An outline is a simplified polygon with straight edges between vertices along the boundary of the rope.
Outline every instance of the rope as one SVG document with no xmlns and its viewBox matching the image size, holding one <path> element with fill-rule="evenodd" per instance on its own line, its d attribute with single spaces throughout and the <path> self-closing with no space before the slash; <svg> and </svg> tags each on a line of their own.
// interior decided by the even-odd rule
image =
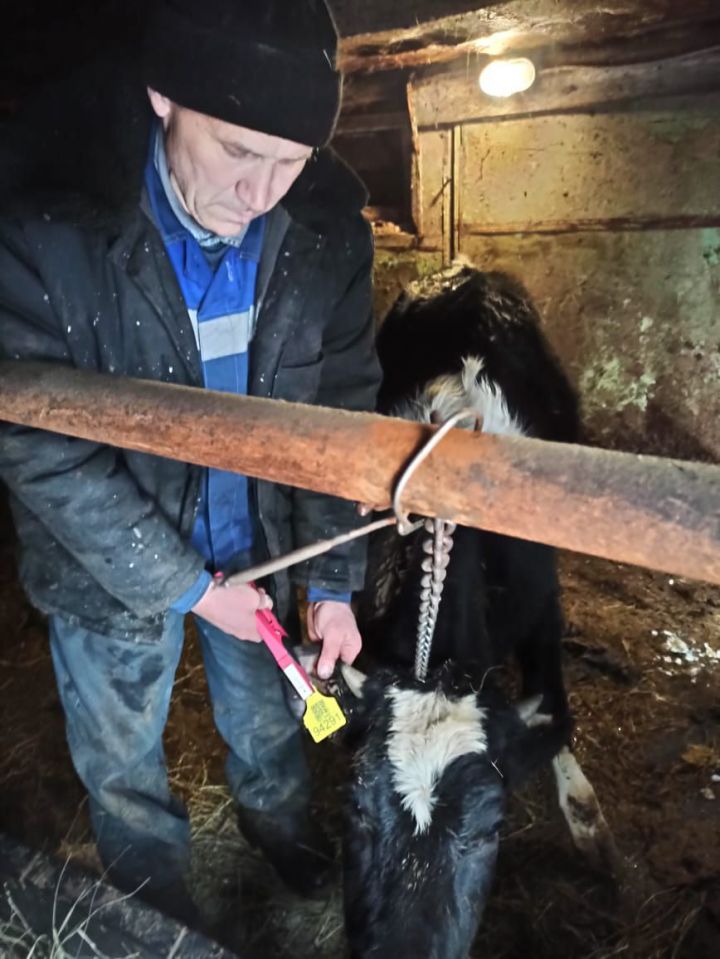
<svg viewBox="0 0 720 959">
<path fill-rule="evenodd" d="M 394 525 L 398 522 L 394 515 L 377 520 L 357 529 L 302 547 L 283 555 L 256 565 L 233 574 L 224 581 L 227 586 L 237 586 L 283 570 L 306 560 L 322 554 L 334 548 L 388 526 Z M 410 524 L 408 534 L 420 528 L 422 521 L 418 521 Z"/>
<path fill-rule="evenodd" d="M 478 412 L 471 408 L 465 408 L 452 415 L 430 438 L 421 448 L 406 467 L 396 485 L 392 501 L 392 506 L 397 522 L 399 535 L 406 535 L 413 530 L 409 529 L 410 521 L 407 513 L 401 509 L 401 497 L 410 479 L 418 467 L 456 424 L 462 419 L 471 418 L 478 422 Z"/>
</svg>

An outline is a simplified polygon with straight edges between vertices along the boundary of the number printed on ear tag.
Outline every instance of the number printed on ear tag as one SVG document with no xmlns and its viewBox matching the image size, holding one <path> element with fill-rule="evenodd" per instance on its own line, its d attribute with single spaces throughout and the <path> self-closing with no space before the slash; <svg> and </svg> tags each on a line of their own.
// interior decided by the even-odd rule
<svg viewBox="0 0 720 959">
<path fill-rule="evenodd" d="M 346 719 L 337 701 L 333 697 L 327 696 L 316 690 L 305 701 L 306 708 L 303 718 L 303 723 L 316 743 L 320 742 L 341 728 L 346 724 Z"/>
<path fill-rule="evenodd" d="M 305 712 L 303 718 L 303 723 L 316 743 L 320 742 L 341 728 L 346 724 L 346 719 L 338 703 L 333 697 L 322 694 L 314 686 L 302 666 L 291 657 L 281 640 L 288 635 L 269 609 L 256 612 L 256 622 L 260 636 L 280 668 L 297 693 L 305 701 Z"/>
</svg>

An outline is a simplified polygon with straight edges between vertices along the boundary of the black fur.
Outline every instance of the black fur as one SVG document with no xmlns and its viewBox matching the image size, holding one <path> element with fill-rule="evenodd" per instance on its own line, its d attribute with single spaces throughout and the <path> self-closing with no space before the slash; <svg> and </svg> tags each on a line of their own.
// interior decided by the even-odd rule
<svg viewBox="0 0 720 959">
<path fill-rule="evenodd" d="M 414 296 L 405 292 L 398 298 L 381 326 L 376 343 L 384 377 L 378 397 L 378 412 L 388 413 L 403 400 L 417 392 L 423 385 L 444 374 L 460 372 L 464 356 L 483 357 L 488 376 L 504 393 L 511 413 L 524 424 L 529 435 L 562 442 L 577 442 L 580 426 L 577 398 L 541 330 L 537 313 L 526 292 L 517 281 L 504 274 L 479 272 L 469 266 L 448 272 L 449 276 L 442 289 L 427 296 Z"/>
<path fill-rule="evenodd" d="M 461 371 L 464 357 L 482 357 L 486 376 L 502 390 L 511 414 L 531 436 L 556 441 L 576 441 L 580 430 L 577 398 L 542 333 L 536 312 L 524 290 L 513 279 L 497 273 L 484 274 L 466 266 L 452 271 L 440 291 L 422 298 L 403 294 L 396 302 L 382 325 L 376 344 L 384 375 L 378 401 L 380 411 L 387 413 L 440 376 Z M 487 669 L 505 661 L 513 650 L 519 655 L 526 694 L 544 693 L 543 710 L 562 719 L 568 709 L 560 672 L 561 613 L 554 550 L 547 546 L 489 532 L 461 527 L 457 529 L 433 643 L 431 669 L 450 659 L 474 668 L 475 675 L 482 676 Z M 420 595 L 419 568 L 424 530 L 401 540 L 392 528 L 375 536 L 371 541 L 365 590 L 359 600 L 359 615 L 367 653 L 379 664 L 412 666 Z"/>
<path fill-rule="evenodd" d="M 423 686 L 409 678 L 415 652 L 424 530 L 402 540 L 394 530 L 384 531 L 371 541 L 366 589 L 358 605 L 366 651 L 377 664 L 388 667 L 366 680 L 362 703 L 355 708 L 350 734 L 355 750 L 345 846 L 346 923 L 354 958 L 421 955 L 433 959 L 464 959 L 472 943 L 493 876 L 498 833 L 507 791 L 549 761 L 569 739 L 571 723 L 561 670 L 562 619 L 554 552 L 550 547 L 461 526 L 457 528 L 433 643 L 430 676 Z M 461 372 L 464 357 L 483 358 L 483 375 L 504 393 L 509 412 L 528 435 L 559 441 L 575 441 L 579 431 L 578 400 L 540 330 L 537 315 L 525 292 L 510 278 L 466 268 L 449 270 L 428 296 L 401 295 L 383 324 L 377 342 L 384 377 L 379 396 L 379 411 L 391 414 L 440 376 Z M 436 787 L 432 824 L 426 833 L 415 835 L 413 820 L 394 791 L 387 747 L 392 707 L 387 697 L 389 686 L 441 691 L 453 698 L 476 692 L 477 704 L 486 711 L 487 754 L 466 754 L 448 765 Z M 503 696 L 493 688 L 492 667 L 504 663 L 513 652 L 520 662 L 524 694 L 542 696 L 541 711 L 553 717 L 548 724 L 528 728 Z"/>
<path fill-rule="evenodd" d="M 487 753 L 465 755 L 450 763 L 436 787 L 432 824 L 426 833 L 415 835 L 415 824 L 392 787 L 392 768 L 386 748 L 390 733 L 391 707 L 388 696 L 390 688 L 440 691 L 453 700 L 474 691 L 470 675 L 446 666 L 435 672 L 424 685 L 396 671 L 380 671 L 366 681 L 361 702 L 354 709 L 349 735 L 356 745 L 346 813 L 349 823 L 344 836 L 344 890 L 346 906 L 346 926 L 353 959 L 396 959 L 407 956 L 422 956 L 426 959 L 464 959 L 477 930 L 493 878 L 498 841 L 508 791 L 551 760 L 567 738 L 568 728 L 560 723 L 528 729 L 502 695 L 489 684 L 477 695 L 478 706 L 486 711 Z"/>
</svg>

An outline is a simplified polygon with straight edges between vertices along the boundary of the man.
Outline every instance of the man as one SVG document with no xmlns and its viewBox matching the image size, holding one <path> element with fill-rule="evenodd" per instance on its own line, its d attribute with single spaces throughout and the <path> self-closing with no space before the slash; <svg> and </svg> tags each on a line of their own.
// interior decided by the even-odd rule
<svg viewBox="0 0 720 959">
<path fill-rule="evenodd" d="M 366 198 L 359 181 L 326 146 L 336 121 L 340 91 L 335 28 L 323 0 L 158 0 L 148 27 L 141 79 L 109 62 L 73 95 L 59 91 L 6 156 L 6 214 L 0 230 L 0 355 L 5 359 L 54 361 L 106 373 L 355 409 L 372 408 L 380 374 L 373 351 L 370 305 L 371 236 L 360 212 Z M 290 578 L 280 574 L 261 589 L 215 587 L 212 577 L 357 525 L 352 503 L 93 443 L 3 424 L 0 436 L 0 476 L 8 486 L 21 549 L 20 572 L 28 596 L 49 616 L 51 646 L 73 762 L 87 789 L 100 856 L 114 881 L 187 920 L 194 914 L 187 888 L 189 830 L 186 812 L 169 792 L 162 743 L 174 673 L 181 653 L 184 613 L 195 613 L 216 723 L 228 746 L 227 774 L 245 836 L 263 850 L 287 884 L 309 895 L 326 885 L 332 858 L 328 842 L 308 812 L 309 783 L 301 735 L 286 706 L 279 674 L 256 633 L 255 610 L 272 605 L 286 623 L 292 611 Z M 364 547 L 354 544 L 292 570 L 293 582 L 308 587 L 310 636 L 323 643 L 317 671 L 328 676 L 339 657 L 351 663 L 361 646 L 349 599 L 364 580 Z"/>
</svg>

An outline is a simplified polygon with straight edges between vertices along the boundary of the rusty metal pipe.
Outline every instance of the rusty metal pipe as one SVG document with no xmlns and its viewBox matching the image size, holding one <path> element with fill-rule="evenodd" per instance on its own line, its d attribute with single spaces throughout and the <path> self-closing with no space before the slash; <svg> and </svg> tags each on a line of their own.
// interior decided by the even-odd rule
<svg viewBox="0 0 720 959">
<path fill-rule="evenodd" d="M 503 437 L 453 430 L 417 471 L 402 500 L 408 510 L 594 555 L 720 584 L 720 467 L 514 437 Z M 241 397 L 174 385 L 104 375 L 55 365 L 0 362 L 0 419 L 108 444 L 228 470 L 385 507 L 390 504 L 393 485 L 401 469 L 434 427 L 384 417 L 249 397 Z"/>
</svg>

